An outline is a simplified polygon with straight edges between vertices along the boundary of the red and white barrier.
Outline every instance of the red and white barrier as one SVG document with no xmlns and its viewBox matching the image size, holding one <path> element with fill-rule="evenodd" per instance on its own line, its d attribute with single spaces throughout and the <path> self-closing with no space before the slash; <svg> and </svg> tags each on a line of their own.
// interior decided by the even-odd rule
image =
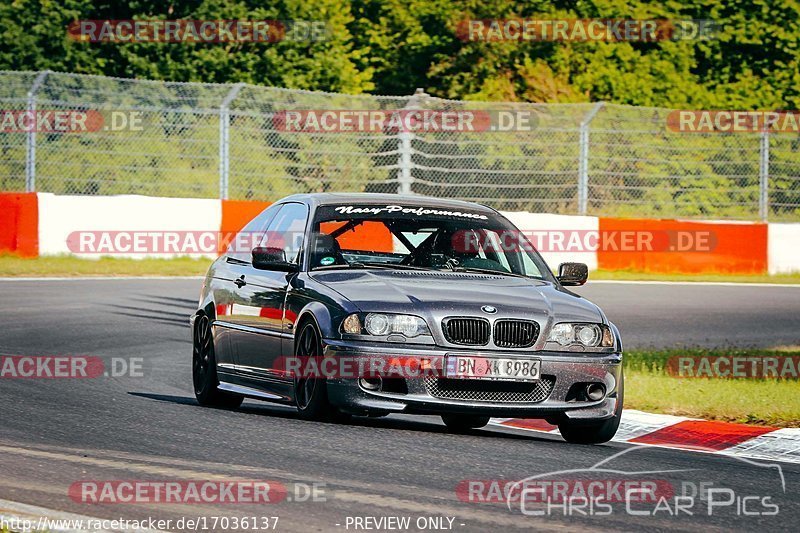
<svg viewBox="0 0 800 533">
<path fill-rule="evenodd" d="M 76 232 L 120 232 L 131 233 L 154 232 L 219 232 L 222 220 L 221 201 L 210 199 L 192 199 L 137 196 L 59 196 L 48 193 L 39 193 L 39 254 L 44 255 L 70 254 L 75 249 L 68 244 L 68 238 Z M 166 257 L 164 253 L 154 254 L 124 251 L 117 253 L 102 254 L 119 257 L 140 258 L 150 256 Z M 204 255 L 214 258 L 213 254 L 186 254 L 195 256 Z M 94 254 L 86 253 L 86 257 L 98 257 Z"/>
<path fill-rule="evenodd" d="M 579 245 L 562 240 L 540 251 L 552 268 L 566 261 L 585 262 L 590 269 L 627 270 L 660 273 L 705 273 L 754 274 L 800 272 L 800 224 L 634 219 L 621 219 L 522 212 L 506 212 L 506 216 L 524 232 L 548 232 L 552 235 L 563 233 L 577 238 Z M 123 196 L 61 196 L 48 193 L 0 193 L 0 253 L 7 252 L 30 257 L 74 253 L 74 233 L 79 232 L 193 232 L 234 233 L 267 206 L 270 202 Z M 656 236 L 671 235 L 707 236 L 711 247 L 679 248 L 627 248 L 585 246 L 587 234 L 600 234 L 602 239 L 637 232 L 649 232 Z M 160 253 L 117 253 L 108 255 L 135 257 L 179 255 Z M 212 257 L 217 254 L 209 252 L 191 255 Z M 97 258 L 98 254 L 79 254 Z"/>
<path fill-rule="evenodd" d="M 502 212 L 508 219 L 524 233 L 530 233 L 538 231 L 554 231 L 575 235 L 578 240 L 583 241 L 582 237 L 592 232 L 597 233 L 599 230 L 600 218 L 590 216 L 576 216 L 541 213 L 517 212 Z M 560 241 L 540 249 L 540 253 L 551 268 L 555 268 L 562 262 L 578 262 L 587 264 L 590 270 L 596 270 L 598 266 L 598 252 L 590 246 L 585 246 L 581 241 L 576 245 L 571 245 L 568 240 Z"/>
<path fill-rule="evenodd" d="M 0 253 L 7 252 L 26 257 L 35 257 L 39 254 L 38 231 L 39 215 L 37 197 L 36 193 L 0 193 Z"/>
<path fill-rule="evenodd" d="M 768 261 L 770 274 L 778 274 L 795 272 L 800 271 L 800 223 L 770 223 L 768 229 Z"/>
</svg>

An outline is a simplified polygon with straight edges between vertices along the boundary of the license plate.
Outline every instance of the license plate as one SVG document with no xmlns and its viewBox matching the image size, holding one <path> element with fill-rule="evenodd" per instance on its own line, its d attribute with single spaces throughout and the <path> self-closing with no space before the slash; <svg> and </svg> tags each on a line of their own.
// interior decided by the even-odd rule
<svg viewBox="0 0 800 533">
<path fill-rule="evenodd" d="M 540 379 L 540 367 L 541 363 L 540 359 L 520 358 L 503 358 L 476 356 L 449 355 L 447 359 L 445 376 L 450 378 L 463 379 L 515 380 L 524 381 L 535 381 Z"/>
</svg>

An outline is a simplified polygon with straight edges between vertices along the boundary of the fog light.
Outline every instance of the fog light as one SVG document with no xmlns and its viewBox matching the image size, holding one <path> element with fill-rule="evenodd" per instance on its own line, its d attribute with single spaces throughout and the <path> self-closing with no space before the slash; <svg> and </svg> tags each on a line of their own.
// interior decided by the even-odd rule
<svg viewBox="0 0 800 533">
<path fill-rule="evenodd" d="M 375 378 L 360 378 L 359 381 L 360 386 L 365 390 L 376 391 L 380 389 L 382 384 L 382 380 L 379 376 Z"/>
<path fill-rule="evenodd" d="M 604 398 L 605 394 L 605 387 L 601 384 L 593 383 L 586 386 L 586 395 L 589 401 L 598 401 Z"/>
</svg>

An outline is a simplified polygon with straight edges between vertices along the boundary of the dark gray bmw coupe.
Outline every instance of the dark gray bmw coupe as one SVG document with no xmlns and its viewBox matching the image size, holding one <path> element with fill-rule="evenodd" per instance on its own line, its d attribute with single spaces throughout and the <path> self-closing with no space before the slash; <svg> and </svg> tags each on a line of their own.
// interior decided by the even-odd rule
<svg viewBox="0 0 800 533">
<path fill-rule="evenodd" d="M 198 310 L 191 318 L 193 338 L 193 375 L 195 395 L 202 406 L 237 407 L 245 397 L 295 405 L 304 419 L 341 419 L 353 415 L 378 416 L 394 413 L 438 414 L 452 431 L 463 431 L 486 425 L 491 417 L 544 419 L 557 425 L 567 442 L 600 443 L 612 439 L 619 425 L 623 402 L 622 349 L 619 332 L 598 307 L 564 287 L 586 283 L 587 267 L 579 263 L 563 263 L 555 277 L 528 239 L 496 210 L 471 203 L 415 196 L 321 193 L 286 197 L 263 211 L 234 238 L 227 252 L 212 264 L 204 281 Z"/>
</svg>

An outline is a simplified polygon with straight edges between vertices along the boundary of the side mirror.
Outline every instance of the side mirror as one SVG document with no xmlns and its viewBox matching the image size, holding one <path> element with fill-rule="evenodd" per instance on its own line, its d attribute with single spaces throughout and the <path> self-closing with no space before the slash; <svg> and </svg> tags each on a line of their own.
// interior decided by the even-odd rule
<svg viewBox="0 0 800 533">
<path fill-rule="evenodd" d="M 567 286 L 577 286 L 584 285 L 588 278 L 588 268 L 586 264 L 581 263 L 567 262 L 559 265 L 557 278 L 562 285 Z"/>
<path fill-rule="evenodd" d="M 254 268 L 261 270 L 289 272 L 296 272 L 299 268 L 297 264 L 293 263 L 289 263 L 286 259 L 285 251 L 281 248 L 261 247 L 257 247 L 252 250 L 252 264 Z"/>
</svg>

